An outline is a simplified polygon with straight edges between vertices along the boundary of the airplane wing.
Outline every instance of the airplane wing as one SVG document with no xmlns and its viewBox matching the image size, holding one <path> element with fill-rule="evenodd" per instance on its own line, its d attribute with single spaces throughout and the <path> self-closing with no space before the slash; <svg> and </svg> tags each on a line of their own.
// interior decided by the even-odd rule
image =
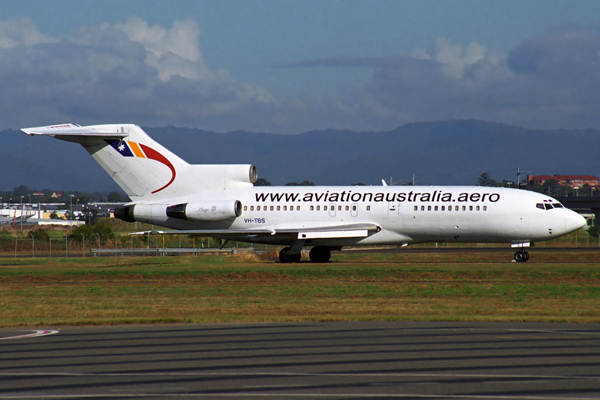
<svg viewBox="0 0 600 400">
<path fill-rule="evenodd" d="M 224 238 L 230 237 L 235 238 L 242 236 L 250 237 L 260 235 L 280 236 L 284 235 L 293 240 L 322 239 L 325 238 L 343 238 L 366 237 L 381 230 L 379 225 L 371 223 L 365 223 L 361 224 L 351 224 L 304 228 L 282 229 L 226 229 L 218 230 L 214 229 L 202 230 L 171 230 L 167 231 L 157 230 L 131 233 L 134 235 L 145 234 L 165 234 L 176 235 L 181 234 L 197 236 L 210 236 Z"/>
</svg>

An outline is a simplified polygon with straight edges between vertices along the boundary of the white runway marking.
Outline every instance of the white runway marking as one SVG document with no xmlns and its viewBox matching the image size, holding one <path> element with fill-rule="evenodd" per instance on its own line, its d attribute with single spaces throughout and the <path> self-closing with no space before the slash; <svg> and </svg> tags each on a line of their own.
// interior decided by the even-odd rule
<svg viewBox="0 0 600 400">
<path fill-rule="evenodd" d="M 14 336 L 6 337 L 0 337 L 0 340 L 11 340 L 28 338 L 46 336 L 55 334 L 59 332 L 58 330 L 38 330 L 33 333 Z"/>
</svg>

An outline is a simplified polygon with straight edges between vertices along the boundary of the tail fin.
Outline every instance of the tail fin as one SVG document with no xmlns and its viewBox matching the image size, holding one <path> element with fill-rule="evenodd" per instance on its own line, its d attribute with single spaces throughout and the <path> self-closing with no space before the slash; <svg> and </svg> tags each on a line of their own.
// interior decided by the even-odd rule
<svg viewBox="0 0 600 400">
<path fill-rule="evenodd" d="M 234 187 L 251 185 L 256 178 L 255 168 L 251 166 L 190 165 L 186 162 L 152 139 L 138 125 L 126 124 L 83 126 L 70 124 L 21 129 L 29 135 L 48 135 L 62 140 L 79 143 L 87 150 L 133 201 L 153 201 L 196 194 L 204 190 L 224 190 Z"/>
</svg>

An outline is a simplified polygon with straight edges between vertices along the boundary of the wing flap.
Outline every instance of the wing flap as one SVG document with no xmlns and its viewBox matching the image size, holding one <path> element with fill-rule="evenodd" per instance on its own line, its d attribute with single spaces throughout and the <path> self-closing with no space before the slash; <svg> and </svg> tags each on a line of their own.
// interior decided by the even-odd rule
<svg viewBox="0 0 600 400">
<path fill-rule="evenodd" d="M 204 236 L 218 236 L 223 237 L 228 236 L 251 235 L 263 235 L 267 234 L 272 236 L 279 235 L 285 235 L 302 240 L 330 238 L 330 239 L 341 238 L 366 237 L 381 230 L 380 226 L 376 224 L 367 223 L 365 224 L 355 224 L 305 228 L 267 229 L 262 228 L 258 229 L 219 229 L 197 230 L 151 231 L 131 233 L 134 234 L 164 234 L 177 235 L 182 234 Z"/>
<path fill-rule="evenodd" d="M 346 231 L 342 230 L 334 231 L 321 231 L 299 232 L 297 238 L 302 240 L 311 239 L 339 238 L 367 237 L 369 234 L 369 230 L 363 229 L 365 230 L 354 230 Z"/>
</svg>

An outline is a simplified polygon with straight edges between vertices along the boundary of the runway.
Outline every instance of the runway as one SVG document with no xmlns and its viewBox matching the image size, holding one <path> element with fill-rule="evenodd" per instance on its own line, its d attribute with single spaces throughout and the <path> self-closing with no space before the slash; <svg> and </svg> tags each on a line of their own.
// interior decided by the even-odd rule
<svg viewBox="0 0 600 400">
<path fill-rule="evenodd" d="M 600 399 L 600 324 L 588 324 L 377 322 L 352 323 L 292 323 L 79 327 L 0 330 L 0 399 L 93 398 L 248 398 L 349 399 L 362 398 L 549 399 Z"/>
</svg>

